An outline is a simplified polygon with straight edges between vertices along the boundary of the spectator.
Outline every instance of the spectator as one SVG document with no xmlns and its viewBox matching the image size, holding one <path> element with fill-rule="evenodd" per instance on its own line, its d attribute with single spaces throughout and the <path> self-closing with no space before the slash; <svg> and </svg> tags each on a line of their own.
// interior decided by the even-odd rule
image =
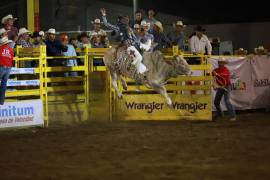
<svg viewBox="0 0 270 180">
<path fill-rule="evenodd" d="M 66 52 L 68 50 L 67 46 L 63 45 L 59 40 L 56 40 L 56 30 L 54 29 L 49 29 L 48 32 L 48 38 L 45 42 L 45 43 L 47 47 L 47 56 L 61 56 L 62 54 L 62 52 Z M 49 60 L 48 63 L 49 66 L 60 66 L 62 65 L 62 61 L 59 59 L 51 59 L 53 60 Z"/>
<path fill-rule="evenodd" d="M 210 41 L 209 41 L 207 36 L 204 34 L 205 30 L 201 26 L 197 26 L 196 30 L 195 28 L 196 34 L 197 35 L 192 36 L 190 40 L 190 46 L 192 53 L 197 54 L 206 54 L 206 51 L 205 51 L 207 48 L 207 54 L 210 55 L 211 55 L 212 51 L 212 47 Z"/>
<path fill-rule="evenodd" d="M 16 42 L 18 37 L 18 30 L 15 26 L 14 28 L 14 21 L 18 19 L 16 18 L 15 18 L 10 14 L 2 18 L 2 21 L 1 21 L 3 25 L 6 30 L 8 35 L 8 39 L 13 41 Z"/>
<path fill-rule="evenodd" d="M 140 25 L 139 24 L 135 24 L 134 27 L 134 33 L 137 38 L 139 37 L 140 33 Z"/>
<path fill-rule="evenodd" d="M 69 40 L 69 44 L 74 45 L 72 46 L 76 49 L 78 46 L 78 40 L 75 38 L 70 38 Z"/>
<path fill-rule="evenodd" d="M 35 31 L 31 36 L 32 40 L 33 38 L 32 46 L 34 47 L 38 47 L 42 45 L 46 45 L 45 44 L 42 39 L 42 35 L 39 35 L 41 34 L 37 31 Z"/>
<path fill-rule="evenodd" d="M 174 25 L 174 30 L 168 33 L 167 36 L 170 41 L 172 44 L 173 45 L 178 45 L 179 49 L 184 50 L 184 45 L 185 47 L 184 40 L 184 35 L 183 30 L 185 26 L 182 21 L 177 21 Z"/>
<path fill-rule="evenodd" d="M 141 10 L 137 10 L 135 13 L 135 19 L 130 22 L 130 26 L 133 27 L 134 27 L 135 24 L 139 24 L 140 25 L 143 19 L 143 12 Z"/>
<path fill-rule="evenodd" d="M 147 21 L 142 21 L 141 23 L 141 27 L 145 30 L 144 31 L 149 33 L 150 27 L 150 23 L 145 22 Z"/>
<path fill-rule="evenodd" d="M 43 42 L 45 42 L 46 38 L 44 31 L 39 31 L 39 35 L 40 35 Z"/>
<path fill-rule="evenodd" d="M 162 22 L 157 21 L 157 23 L 156 21 L 153 27 L 153 30 L 154 42 L 158 44 L 157 45 L 155 49 L 159 50 L 161 49 L 170 47 L 171 45 L 170 41 L 168 39 L 163 32 L 163 27 L 161 23 Z"/>
<path fill-rule="evenodd" d="M 102 28 L 101 30 L 101 23 L 100 19 L 95 19 L 94 24 L 94 30 L 90 31 L 89 35 L 91 40 L 92 36 L 92 35 L 96 33 L 97 35 L 98 33 L 98 35 L 102 41 L 101 43 L 105 43 L 102 45 L 105 47 L 109 47 L 109 42 L 106 31 L 105 32 Z"/>
<path fill-rule="evenodd" d="M 19 31 L 18 35 L 19 37 L 17 43 L 16 41 L 16 45 L 19 45 L 23 47 L 24 48 L 32 47 L 32 44 L 30 42 L 30 31 L 25 28 L 20 28 Z"/>
<path fill-rule="evenodd" d="M 7 81 L 8 81 L 12 65 L 13 65 L 12 63 L 14 55 L 13 49 L 10 47 L 9 43 L 13 42 L 12 41 L 8 39 L 9 38 L 5 36 L 0 39 L 0 79 L 1 83 L 0 88 L 0 105 L 3 105 L 5 100 L 5 94 L 7 87 Z"/>
<path fill-rule="evenodd" d="M 22 46 L 24 48 L 28 48 L 32 47 L 32 44 L 30 42 L 30 31 L 29 31 L 25 28 L 20 28 L 19 31 L 18 35 L 19 37 L 16 43 L 16 45 Z M 33 67 L 34 61 L 30 60 L 32 61 L 24 61 L 23 64 L 24 62 L 24 66 L 25 68 L 29 68 Z"/>
<path fill-rule="evenodd" d="M 224 115 L 222 110 L 220 106 L 220 103 L 223 96 L 224 94 L 224 99 L 226 107 L 231 117 L 230 118 L 231 121 L 235 121 L 236 119 L 236 115 L 235 110 L 230 101 L 231 82 L 230 81 L 230 72 L 226 66 L 225 68 L 225 64 L 229 63 L 221 57 L 218 61 L 218 68 L 214 69 L 213 72 L 213 76 L 215 77 L 217 85 L 214 89 L 216 90 L 216 96 L 215 94 L 214 104 L 216 108 L 217 114 L 217 118 L 223 117 Z"/>
<path fill-rule="evenodd" d="M 147 23 L 144 21 L 142 21 L 140 34 L 139 38 L 138 38 L 140 42 L 144 44 L 143 46 L 141 43 L 140 47 L 141 46 L 140 48 L 145 50 L 149 50 L 150 49 L 152 44 L 154 41 L 154 36 L 148 32 L 148 27 L 149 27 Z"/>
<path fill-rule="evenodd" d="M 78 37 L 79 42 L 78 45 L 79 48 L 83 48 L 87 47 L 91 48 L 91 44 L 90 39 L 86 32 L 82 32 Z"/>
<path fill-rule="evenodd" d="M 158 22 L 155 18 L 156 14 L 154 10 L 153 9 L 149 9 L 148 12 L 148 18 L 144 19 L 144 21 L 147 21 L 145 22 L 150 23 L 150 31 L 152 31 L 155 23 Z"/>
<path fill-rule="evenodd" d="M 60 41 L 61 41 L 63 45 L 67 47 L 67 51 L 62 53 L 65 56 L 77 56 L 75 49 L 73 46 L 74 45 L 69 44 L 69 40 L 67 35 L 65 34 L 61 34 L 60 37 Z M 71 59 L 65 59 L 64 64 L 69 67 L 76 66 L 78 66 L 77 59 L 73 58 Z M 65 77 L 72 76 L 78 76 L 78 73 L 76 72 L 66 72 L 65 75 Z"/>
<path fill-rule="evenodd" d="M 91 44 L 91 47 L 94 48 L 106 48 L 105 41 L 104 43 L 104 39 L 102 39 L 102 36 L 101 36 L 96 33 L 94 35 L 93 33 L 90 40 Z"/>
</svg>

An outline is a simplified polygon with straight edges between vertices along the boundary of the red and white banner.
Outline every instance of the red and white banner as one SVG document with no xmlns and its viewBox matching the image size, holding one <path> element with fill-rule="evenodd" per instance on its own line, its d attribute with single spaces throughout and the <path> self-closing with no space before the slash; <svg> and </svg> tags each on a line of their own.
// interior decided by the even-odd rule
<svg viewBox="0 0 270 180">
<path fill-rule="evenodd" d="M 252 96 L 252 100 L 251 107 L 255 109 L 258 108 L 270 108 L 270 57 L 266 56 L 254 56 L 251 61 L 251 65 L 252 73 L 251 72 L 252 80 L 252 85 L 254 89 Z"/>
</svg>

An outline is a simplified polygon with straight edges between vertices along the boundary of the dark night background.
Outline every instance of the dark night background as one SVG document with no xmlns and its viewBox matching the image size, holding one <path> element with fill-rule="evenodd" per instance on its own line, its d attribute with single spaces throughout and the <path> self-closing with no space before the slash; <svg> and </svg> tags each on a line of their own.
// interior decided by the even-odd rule
<svg viewBox="0 0 270 180">
<path fill-rule="evenodd" d="M 177 0 L 173 1 L 159 0 L 138 0 L 138 7 L 144 9 L 153 8 L 158 11 L 182 17 L 188 20 L 187 24 L 207 24 L 228 23 L 251 22 L 261 22 L 270 21 L 269 2 L 263 1 L 238 1 L 228 0 L 206 1 L 187 1 Z M 132 0 L 102 0 L 108 2 L 114 2 L 127 5 L 132 7 L 133 3 Z"/>
</svg>

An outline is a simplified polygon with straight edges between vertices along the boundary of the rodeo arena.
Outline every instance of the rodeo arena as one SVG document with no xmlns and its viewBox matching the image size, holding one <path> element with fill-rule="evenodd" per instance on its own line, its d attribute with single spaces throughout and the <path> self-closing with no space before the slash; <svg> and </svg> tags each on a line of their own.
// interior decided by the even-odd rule
<svg viewBox="0 0 270 180">
<path fill-rule="evenodd" d="M 57 180 L 62 179 L 83 180 L 137 180 L 244 179 L 270 179 L 270 37 L 270 17 L 262 22 L 258 20 L 246 21 L 238 17 L 237 21 L 228 19 L 221 13 L 192 20 L 195 16 L 188 16 L 189 10 L 182 14 L 175 6 L 167 9 L 166 2 L 160 0 L 143 2 L 139 0 L 128 1 L 114 0 L 21 0 L 11 1 L 3 0 L 0 4 L 1 25 L 0 38 L 0 180 L 13 179 L 40 179 Z M 203 16 L 197 8 L 198 16 Z"/>
</svg>

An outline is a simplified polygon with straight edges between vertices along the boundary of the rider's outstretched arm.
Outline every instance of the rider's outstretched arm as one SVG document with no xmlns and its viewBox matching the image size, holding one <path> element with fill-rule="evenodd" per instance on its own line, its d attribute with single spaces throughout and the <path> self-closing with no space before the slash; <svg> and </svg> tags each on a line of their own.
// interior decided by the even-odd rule
<svg viewBox="0 0 270 180">
<path fill-rule="evenodd" d="M 100 9 L 100 10 L 102 17 L 103 22 L 105 26 L 111 30 L 113 30 L 119 32 L 119 27 L 112 24 L 107 21 L 106 14 L 106 10 L 103 8 Z"/>
</svg>

